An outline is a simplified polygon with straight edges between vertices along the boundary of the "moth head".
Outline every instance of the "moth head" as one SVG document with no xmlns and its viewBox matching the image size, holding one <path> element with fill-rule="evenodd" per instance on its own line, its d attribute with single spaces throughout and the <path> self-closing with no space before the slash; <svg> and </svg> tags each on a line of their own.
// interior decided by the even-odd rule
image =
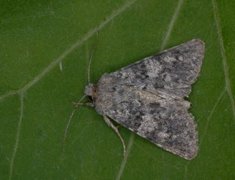
<svg viewBox="0 0 235 180">
<path fill-rule="evenodd" d="M 94 99 L 96 91 L 96 88 L 94 84 L 89 83 L 85 88 L 85 95 L 89 96 L 90 97 L 93 99 Z"/>
</svg>

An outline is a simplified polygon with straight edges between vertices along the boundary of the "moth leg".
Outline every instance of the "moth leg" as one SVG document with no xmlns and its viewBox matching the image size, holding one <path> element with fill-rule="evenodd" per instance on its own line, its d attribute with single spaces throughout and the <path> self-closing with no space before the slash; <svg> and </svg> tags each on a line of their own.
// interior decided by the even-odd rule
<svg viewBox="0 0 235 180">
<path fill-rule="evenodd" d="M 91 102 L 81 102 L 85 99 L 86 95 L 83 95 L 79 100 L 78 102 L 73 102 L 73 105 L 77 108 L 79 108 L 79 106 L 83 106 L 94 107 L 94 104 Z"/>
<path fill-rule="evenodd" d="M 122 143 L 123 147 L 123 154 L 125 157 L 126 151 L 126 146 L 124 141 L 120 133 L 119 132 L 118 128 L 117 128 L 107 116 L 103 116 L 104 119 L 107 125 L 113 129 L 118 136 Z"/>
<path fill-rule="evenodd" d="M 86 102 L 82 103 L 78 102 L 73 102 L 73 104 L 77 109 L 79 106 L 83 106 L 94 107 L 94 104 L 90 102 Z"/>
</svg>

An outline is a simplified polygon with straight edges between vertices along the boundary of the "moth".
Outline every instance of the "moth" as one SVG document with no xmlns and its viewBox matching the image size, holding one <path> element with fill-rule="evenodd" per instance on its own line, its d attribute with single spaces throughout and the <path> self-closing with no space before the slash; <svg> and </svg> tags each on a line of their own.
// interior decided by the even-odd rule
<svg viewBox="0 0 235 180">
<path fill-rule="evenodd" d="M 112 120 L 165 150 L 188 160 L 192 159 L 197 155 L 198 149 L 198 139 L 197 126 L 192 115 L 189 111 L 190 103 L 187 99 L 191 91 L 191 86 L 196 80 L 199 74 L 204 56 L 204 51 L 205 47 L 204 42 L 198 39 L 194 39 L 164 51 L 159 54 L 148 57 L 120 69 L 111 73 L 106 73 L 102 75 L 97 84 L 88 84 L 85 89 L 85 94 L 92 99 L 92 105 L 99 114 L 103 116 L 106 123 L 113 128 L 122 141 L 125 153 L 125 144 L 117 128 L 112 124 Z"/>
</svg>

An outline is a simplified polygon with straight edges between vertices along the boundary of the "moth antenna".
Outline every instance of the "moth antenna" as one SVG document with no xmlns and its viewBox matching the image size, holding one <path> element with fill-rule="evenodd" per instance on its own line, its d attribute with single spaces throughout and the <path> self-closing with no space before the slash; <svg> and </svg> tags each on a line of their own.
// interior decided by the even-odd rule
<svg viewBox="0 0 235 180">
<path fill-rule="evenodd" d="M 74 109 L 70 114 L 69 118 L 66 125 L 64 132 L 63 141 L 63 151 L 64 149 L 64 145 L 67 137 L 68 131 L 69 128 L 73 117 L 77 109 Z M 87 96 L 85 95 L 84 95 L 78 100 L 80 101 L 76 102 L 80 104 L 82 100 L 85 100 L 83 99 Z M 78 106 L 77 107 L 78 109 Z"/>
<path fill-rule="evenodd" d="M 124 140 L 121 135 L 118 129 L 112 122 L 109 118 L 110 117 L 104 116 L 103 117 L 107 125 L 113 129 L 118 136 L 122 143 L 123 147 L 123 155 L 125 158 L 126 150 L 126 146 Z"/>
<path fill-rule="evenodd" d="M 76 111 L 76 109 L 74 109 L 70 114 L 69 118 L 64 131 L 63 141 L 63 145 L 64 145 L 66 140 L 69 127 L 71 123 L 71 121 Z"/>
<path fill-rule="evenodd" d="M 87 72 L 87 80 L 89 85 L 91 81 L 90 75 L 91 73 L 90 74 L 91 70 L 91 66 L 92 60 L 95 50 L 97 46 L 97 40 L 96 43 L 94 43 L 91 54 L 90 55 L 88 63 Z M 97 31 L 97 37 L 99 33 Z"/>
<path fill-rule="evenodd" d="M 89 58 L 87 70 L 87 77 L 88 85 L 90 82 L 90 78 L 91 64 L 93 55 L 94 51 L 93 51 Z"/>
</svg>

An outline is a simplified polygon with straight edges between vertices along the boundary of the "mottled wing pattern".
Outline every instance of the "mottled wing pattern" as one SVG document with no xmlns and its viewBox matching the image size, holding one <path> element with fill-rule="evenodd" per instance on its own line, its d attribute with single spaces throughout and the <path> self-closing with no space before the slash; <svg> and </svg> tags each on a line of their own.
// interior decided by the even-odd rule
<svg viewBox="0 0 235 180">
<path fill-rule="evenodd" d="M 188 96 L 191 90 L 191 84 L 195 82 L 201 67 L 202 61 L 204 54 L 204 43 L 200 40 L 195 39 L 164 51 L 162 53 L 152 56 L 146 58 L 142 60 L 123 68 L 119 71 L 110 74 L 111 76 L 115 76 L 125 84 L 137 86 L 152 92 L 163 91 L 174 96 Z"/>
<path fill-rule="evenodd" d="M 204 44 L 198 40 L 193 40 L 165 51 L 158 55 L 149 57 L 132 65 L 125 67 L 118 71 L 108 74 L 104 74 L 99 81 L 97 85 L 97 93 L 95 101 L 96 110 L 101 114 L 111 118 L 120 124 L 164 149 L 180 156 L 186 159 L 191 159 L 196 156 L 198 148 L 197 145 L 197 138 L 196 125 L 191 114 L 187 112 L 191 104 L 183 98 L 190 93 L 191 85 L 195 81 L 200 70 L 204 52 Z"/>
</svg>

